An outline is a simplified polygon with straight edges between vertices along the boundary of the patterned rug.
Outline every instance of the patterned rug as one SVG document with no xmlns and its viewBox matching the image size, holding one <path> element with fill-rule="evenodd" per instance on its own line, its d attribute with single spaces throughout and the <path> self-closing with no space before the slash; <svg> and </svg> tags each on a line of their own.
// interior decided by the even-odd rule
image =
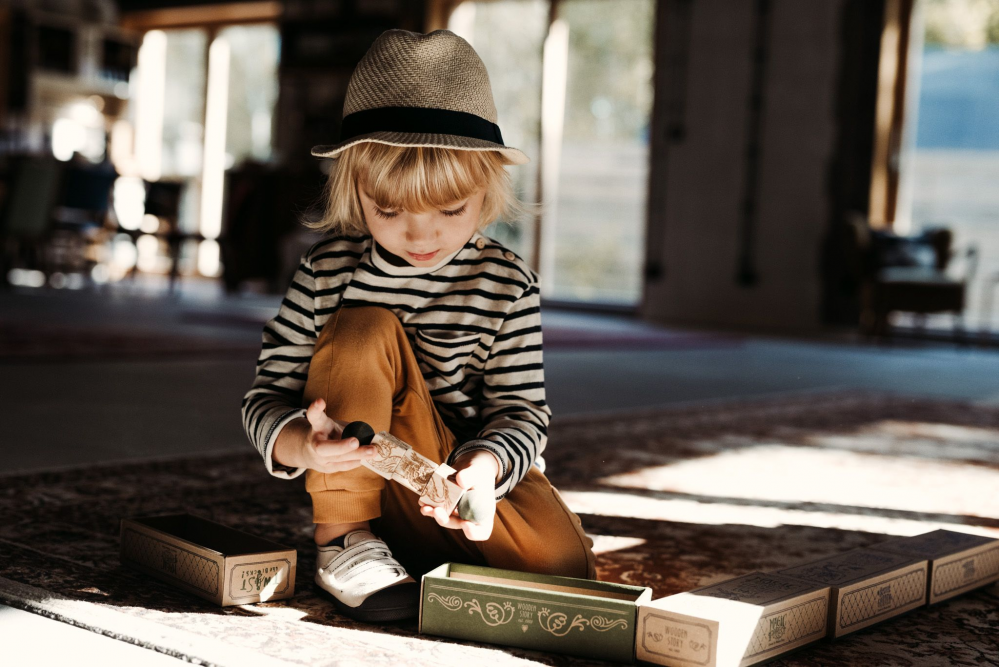
<svg viewBox="0 0 1000 667">
<path fill-rule="evenodd" d="M 775 569 L 902 535 L 945 527 L 996 536 L 998 531 L 998 407 L 872 395 L 809 395 L 553 421 L 546 457 L 549 476 L 596 541 L 600 579 L 650 586 L 656 598 L 753 571 Z M 339 615 L 313 591 L 310 507 L 301 483 L 269 478 L 255 452 L 232 456 L 210 456 L 0 477 L 0 601 L 191 661 L 222 665 L 444 665 L 489 663 L 496 665 L 591 665 L 599 663 L 551 654 L 417 635 L 415 623 L 376 626 L 357 624 Z M 295 597 L 272 603 L 220 608 L 119 565 L 119 518 L 139 514 L 187 511 L 297 548 L 299 556 Z M 935 606 L 918 610 L 838 640 L 818 643 L 772 662 L 787 666 L 893 665 L 995 665 L 998 661 L 998 592 L 995 584 Z"/>
</svg>

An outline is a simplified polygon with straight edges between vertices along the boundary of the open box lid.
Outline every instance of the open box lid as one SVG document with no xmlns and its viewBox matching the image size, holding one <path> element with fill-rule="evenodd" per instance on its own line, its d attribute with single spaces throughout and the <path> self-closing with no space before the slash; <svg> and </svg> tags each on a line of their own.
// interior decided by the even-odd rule
<svg viewBox="0 0 1000 667">
<path fill-rule="evenodd" d="M 470 582 L 486 586 L 508 588 L 525 591 L 541 591 L 557 595 L 576 596 L 580 595 L 598 597 L 608 600 L 635 604 L 651 600 L 651 588 L 553 575 L 547 575 L 454 563 L 446 563 L 424 574 L 424 578 L 435 578 Z"/>
<path fill-rule="evenodd" d="M 121 521 L 129 521 L 155 530 L 200 549 L 212 551 L 223 556 L 238 556 L 261 553 L 294 551 L 293 548 L 231 528 L 222 524 L 187 513 L 129 517 Z"/>
</svg>

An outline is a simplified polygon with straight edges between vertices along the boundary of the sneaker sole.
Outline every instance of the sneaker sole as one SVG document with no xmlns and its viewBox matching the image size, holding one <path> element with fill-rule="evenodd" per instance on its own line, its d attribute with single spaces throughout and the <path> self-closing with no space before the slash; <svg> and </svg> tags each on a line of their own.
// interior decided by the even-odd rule
<svg viewBox="0 0 1000 667">
<path fill-rule="evenodd" d="M 324 597 L 332 601 L 338 612 L 349 618 L 364 622 L 384 622 L 405 620 L 417 617 L 419 613 L 419 600 L 414 604 L 403 606 L 365 610 L 358 607 L 351 607 L 343 603 L 327 590 L 314 583 L 315 589 Z"/>
</svg>

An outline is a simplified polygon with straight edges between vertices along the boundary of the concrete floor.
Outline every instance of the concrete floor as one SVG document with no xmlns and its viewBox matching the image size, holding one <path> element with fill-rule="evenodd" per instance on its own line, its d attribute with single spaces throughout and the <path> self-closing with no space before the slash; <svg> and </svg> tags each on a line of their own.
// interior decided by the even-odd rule
<svg viewBox="0 0 1000 667">
<path fill-rule="evenodd" d="M 262 322 L 276 312 L 281 297 L 252 295 L 225 298 L 210 286 L 187 287 L 177 296 L 164 297 L 161 286 L 155 284 L 105 290 L 104 294 L 20 288 L 0 295 L 0 323 L 115 327 L 122 330 L 181 333 L 220 340 L 234 349 L 223 358 L 55 363 L 41 362 L 0 362 L 5 396 L 0 411 L 5 428 L 3 452 L 6 472 L 27 472 L 103 462 L 177 456 L 197 452 L 246 451 L 250 448 L 240 422 L 240 401 L 252 382 Z M 968 400 L 993 404 L 998 402 L 998 356 L 996 350 L 961 349 L 948 346 L 873 346 L 767 337 L 732 338 L 706 335 L 703 344 L 675 349 L 637 351 L 545 350 L 547 397 L 556 416 L 807 392 L 864 390 Z M 0 605 L 0 634 L 5 656 L 32 649 L 33 663 L 38 664 L 37 646 L 47 646 L 41 664 L 69 662 L 105 651 L 111 664 L 158 665 L 174 659 L 95 635 L 81 639 L 82 630 Z M 651 326 L 615 317 L 550 311 L 543 314 L 544 326 L 627 331 L 648 330 Z M 60 424 L 57 434 L 46 425 Z"/>
</svg>

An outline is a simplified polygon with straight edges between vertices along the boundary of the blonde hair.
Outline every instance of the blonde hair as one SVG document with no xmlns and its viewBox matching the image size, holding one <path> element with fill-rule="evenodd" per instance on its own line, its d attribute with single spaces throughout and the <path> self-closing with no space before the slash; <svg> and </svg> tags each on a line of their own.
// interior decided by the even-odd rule
<svg viewBox="0 0 1000 667">
<path fill-rule="evenodd" d="M 536 205 L 523 202 L 515 194 L 509 174 L 504 167 L 513 163 L 496 150 L 468 150 L 420 146 L 400 146 L 368 141 L 349 146 L 336 157 L 323 196 L 325 212 L 321 220 L 302 223 L 307 227 L 327 235 L 369 235 L 358 191 L 359 184 L 380 208 L 419 212 L 442 207 L 465 198 L 482 188 L 486 189 L 477 230 L 481 231 L 497 219 L 509 224 L 523 216 L 537 214 Z"/>
</svg>

